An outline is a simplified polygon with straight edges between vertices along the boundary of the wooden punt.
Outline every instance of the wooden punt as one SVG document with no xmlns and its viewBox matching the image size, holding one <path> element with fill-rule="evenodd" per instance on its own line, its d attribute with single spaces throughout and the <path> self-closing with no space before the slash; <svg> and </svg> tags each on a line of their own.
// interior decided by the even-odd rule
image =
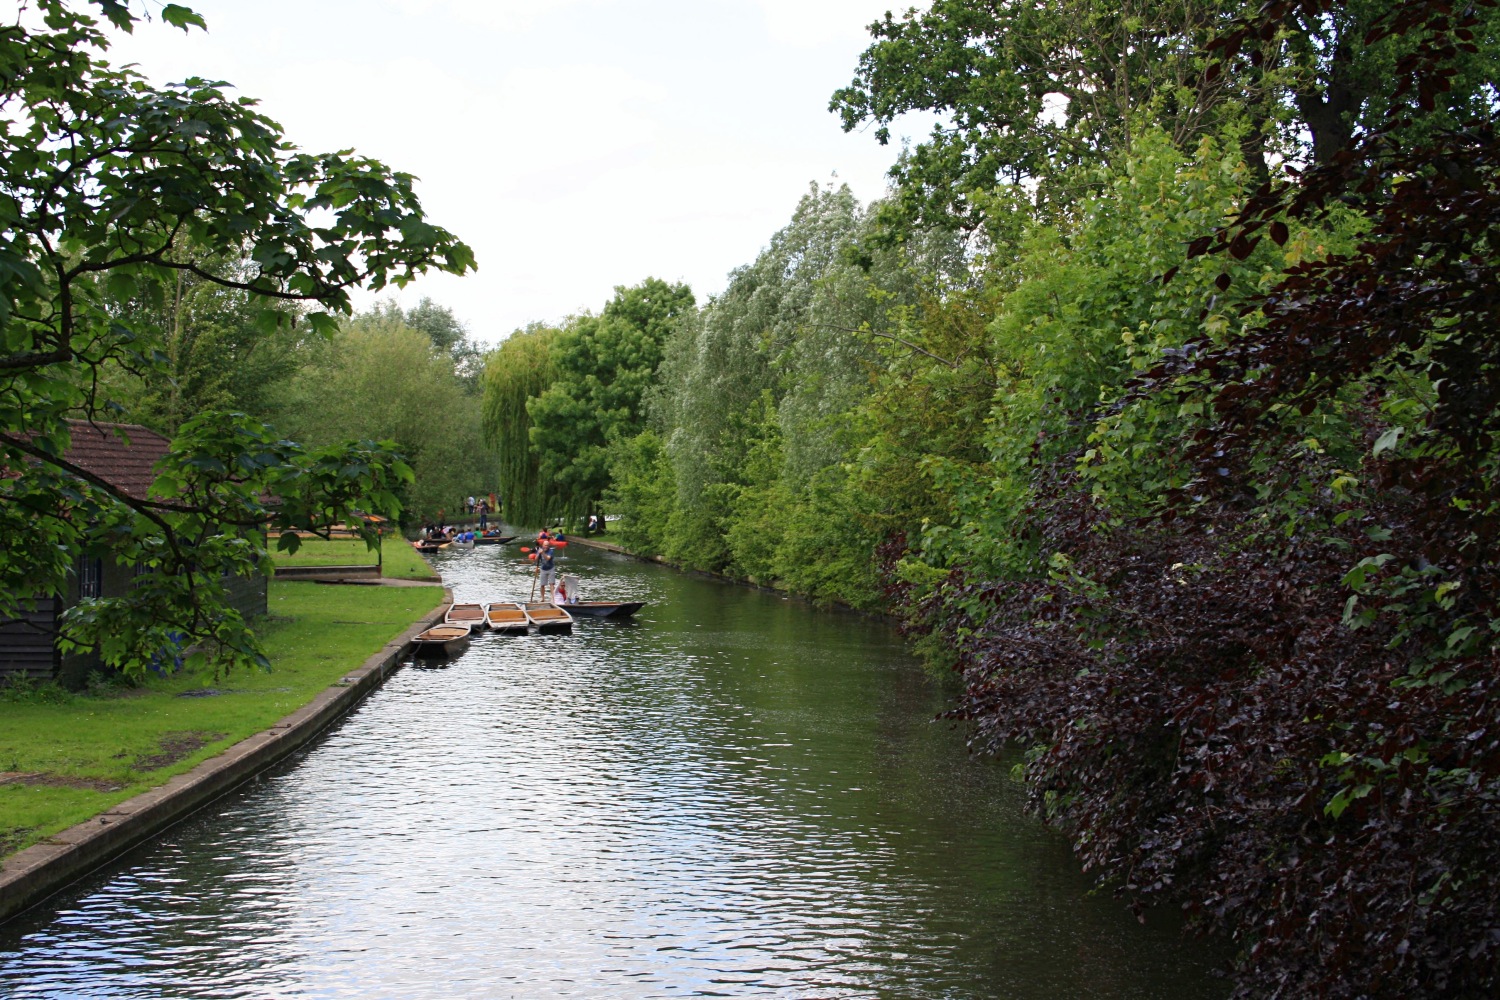
<svg viewBox="0 0 1500 1000">
<path fill-rule="evenodd" d="M 498 545 L 505 544 L 514 540 L 516 536 L 490 535 L 479 535 L 474 540 L 477 545 Z"/>
<path fill-rule="evenodd" d="M 419 657 L 443 657 L 455 655 L 463 650 L 469 640 L 470 628 L 466 625 L 439 625 L 426 630 L 414 637 L 414 654 Z"/>
<path fill-rule="evenodd" d="M 511 635 L 526 634 L 529 630 L 531 622 L 520 604 L 512 602 L 494 602 L 486 605 L 486 615 L 489 627 L 498 633 Z"/>
<path fill-rule="evenodd" d="M 568 612 L 551 603 L 533 602 L 523 605 L 526 615 L 536 627 L 539 634 L 570 632 L 574 621 Z"/>
<path fill-rule="evenodd" d="M 576 618 L 583 617 L 597 619 L 620 619 L 629 617 L 645 605 L 645 602 L 578 601 L 562 605 L 563 608 Z"/>
<path fill-rule="evenodd" d="M 480 603 L 454 603 L 444 615 L 444 624 L 466 625 L 473 629 L 484 629 L 486 622 L 485 608 Z"/>
<path fill-rule="evenodd" d="M 417 552 L 424 553 L 436 553 L 441 547 L 441 543 L 433 541 L 421 540 L 423 541 L 415 541 L 412 543 Z"/>
</svg>

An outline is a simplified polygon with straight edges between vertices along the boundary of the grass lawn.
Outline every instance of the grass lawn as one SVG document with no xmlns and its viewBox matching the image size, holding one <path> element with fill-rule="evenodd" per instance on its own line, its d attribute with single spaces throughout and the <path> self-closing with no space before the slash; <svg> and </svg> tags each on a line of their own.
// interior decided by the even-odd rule
<svg viewBox="0 0 1500 1000">
<path fill-rule="evenodd" d="M 270 672 L 244 671 L 218 678 L 180 675 L 151 681 L 138 688 L 73 695 L 50 689 L 0 694 L 0 770 L 25 776 L 0 784 L 0 858 L 96 815 L 132 796 L 156 786 L 296 710 L 442 602 L 441 587 L 343 587 L 304 582 L 271 581 L 269 614 L 260 631 L 273 666 Z"/>
<path fill-rule="evenodd" d="M 339 566 L 374 565 L 377 560 L 377 553 L 367 548 L 364 542 L 358 539 L 337 539 L 327 540 L 314 538 L 303 540 L 301 547 L 292 555 L 276 551 L 272 540 L 272 557 L 277 566 Z M 438 580 L 437 574 L 408 541 L 397 535 L 385 537 L 383 544 L 383 576 L 402 579 Z"/>
</svg>

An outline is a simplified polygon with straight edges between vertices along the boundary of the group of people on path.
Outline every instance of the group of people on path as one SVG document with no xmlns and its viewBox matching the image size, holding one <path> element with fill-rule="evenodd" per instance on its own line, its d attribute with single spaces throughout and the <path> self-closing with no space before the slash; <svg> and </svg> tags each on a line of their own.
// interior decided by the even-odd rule
<svg viewBox="0 0 1500 1000">
<path fill-rule="evenodd" d="M 476 499 L 475 495 L 471 495 L 466 498 L 465 507 L 465 513 L 469 515 L 477 515 L 479 522 L 479 529 L 481 533 L 488 529 L 488 517 L 491 511 L 490 503 L 488 499 L 482 496 Z"/>
</svg>

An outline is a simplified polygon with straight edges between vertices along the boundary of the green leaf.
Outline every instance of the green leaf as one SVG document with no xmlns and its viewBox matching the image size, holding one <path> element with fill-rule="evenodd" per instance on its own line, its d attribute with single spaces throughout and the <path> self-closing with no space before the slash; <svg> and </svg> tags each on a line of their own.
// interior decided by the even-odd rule
<svg viewBox="0 0 1500 1000">
<path fill-rule="evenodd" d="M 177 4 L 169 3 L 162 8 L 161 15 L 164 22 L 186 31 L 190 25 L 206 30 L 207 26 L 201 15 L 186 7 Z"/>
</svg>

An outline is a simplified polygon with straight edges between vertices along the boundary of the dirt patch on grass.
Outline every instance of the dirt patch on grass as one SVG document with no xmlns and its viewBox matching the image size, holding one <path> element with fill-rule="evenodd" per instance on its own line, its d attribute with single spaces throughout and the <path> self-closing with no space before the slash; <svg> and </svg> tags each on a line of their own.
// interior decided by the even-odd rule
<svg viewBox="0 0 1500 1000">
<path fill-rule="evenodd" d="M 160 739 L 157 753 L 137 757 L 131 766 L 133 770 L 140 772 L 160 769 L 171 765 L 209 744 L 225 738 L 225 734 L 200 731 L 179 731 L 166 734 Z"/>
<path fill-rule="evenodd" d="M 32 827 L 12 827 L 8 828 L 0 828 L 0 857 L 7 856 L 21 849 L 30 839 L 38 828 Z"/>
<path fill-rule="evenodd" d="M 17 784 L 33 786 L 62 787 L 93 790 L 103 792 L 113 792 L 123 790 L 128 785 L 117 780 L 80 778 L 44 772 L 34 773 L 10 771 L 12 772 L 0 772 L 0 785 Z"/>
</svg>

